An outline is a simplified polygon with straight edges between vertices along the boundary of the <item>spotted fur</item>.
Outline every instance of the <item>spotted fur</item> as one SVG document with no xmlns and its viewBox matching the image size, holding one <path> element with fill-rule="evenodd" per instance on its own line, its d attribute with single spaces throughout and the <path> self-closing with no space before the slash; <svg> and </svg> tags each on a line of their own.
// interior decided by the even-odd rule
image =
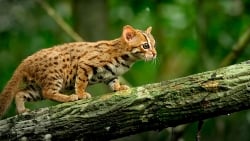
<svg viewBox="0 0 250 141">
<path fill-rule="evenodd" d="M 24 105 L 25 101 L 34 101 L 42 99 L 49 99 L 61 102 L 77 101 L 76 100 L 89 98 L 92 96 L 84 90 L 89 85 L 103 82 L 109 85 L 113 91 L 123 90 L 129 88 L 125 85 L 121 85 L 117 78 L 119 76 L 129 70 L 133 63 L 139 60 L 150 60 L 156 58 L 155 41 L 151 33 L 151 26 L 145 31 L 138 30 L 128 25 L 123 27 L 123 32 L 120 38 L 109 41 L 87 42 L 79 42 L 69 43 L 52 47 L 52 48 L 43 49 L 28 57 L 20 64 L 16 70 L 0 96 L 0 116 L 4 113 L 10 104 L 13 98 L 15 98 L 17 112 L 21 113 L 27 110 Z M 64 91 L 70 89 L 75 89 L 75 94 L 67 95 L 63 94 Z"/>
</svg>

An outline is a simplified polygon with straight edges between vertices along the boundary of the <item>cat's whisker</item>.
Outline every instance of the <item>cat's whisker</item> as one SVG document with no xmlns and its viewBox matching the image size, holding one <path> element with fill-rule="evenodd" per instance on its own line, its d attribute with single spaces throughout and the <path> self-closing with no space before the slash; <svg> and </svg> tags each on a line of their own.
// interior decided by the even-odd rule
<svg viewBox="0 0 250 141">
<path fill-rule="evenodd" d="M 153 59 L 153 64 L 156 65 L 157 65 L 158 61 L 159 63 L 159 58 L 157 57 Z"/>
<path fill-rule="evenodd" d="M 156 59 L 154 59 L 156 58 L 152 59 L 151 63 L 154 65 L 156 65 Z"/>
<path fill-rule="evenodd" d="M 159 62 L 159 58 L 157 57 L 155 59 L 157 64 Z"/>
<path fill-rule="evenodd" d="M 152 65 L 156 65 L 156 59 L 153 59 L 152 63 L 154 64 Z"/>
</svg>

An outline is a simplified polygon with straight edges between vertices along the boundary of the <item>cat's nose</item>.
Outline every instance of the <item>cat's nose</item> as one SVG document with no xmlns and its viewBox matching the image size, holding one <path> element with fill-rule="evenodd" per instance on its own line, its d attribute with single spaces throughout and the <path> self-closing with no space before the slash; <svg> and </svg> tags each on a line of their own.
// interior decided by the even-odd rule
<svg viewBox="0 0 250 141">
<path fill-rule="evenodd" d="M 155 57 L 156 59 L 157 54 L 154 50 L 152 53 L 154 59 Z"/>
</svg>

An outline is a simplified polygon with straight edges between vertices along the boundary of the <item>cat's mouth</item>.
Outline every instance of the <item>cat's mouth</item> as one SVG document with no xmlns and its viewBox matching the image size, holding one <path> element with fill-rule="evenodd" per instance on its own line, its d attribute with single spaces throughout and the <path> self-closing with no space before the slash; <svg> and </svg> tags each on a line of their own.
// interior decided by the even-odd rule
<svg viewBox="0 0 250 141">
<path fill-rule="evenodd" d="M 144 59 L 145 61 L 149 61 L 157 58 L 155 57 L 158 55 L 151 53 L 149 54 L 144 54 L 143 60 Z"/>
<path fill-rule="evenodd" d="M 146 57 L 146 60 L 149 61 L 157 58 L 155 57 L 157 56 L 149 56 L 151 57 Z"/>
</svg>

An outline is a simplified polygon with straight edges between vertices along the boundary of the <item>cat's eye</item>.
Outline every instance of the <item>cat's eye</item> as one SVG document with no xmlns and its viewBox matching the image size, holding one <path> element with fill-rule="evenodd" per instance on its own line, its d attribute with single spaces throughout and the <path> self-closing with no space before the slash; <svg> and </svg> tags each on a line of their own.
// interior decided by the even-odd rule
<svg viewBox="0 0 250 141">
<path fill-rule="evenodd" d="M 151 46 L 147 43 L 143 43 L 145 44 L 142 44 L 142 47 L 145 49 L 149 49 L 150 47 Z"/>
</svg>

